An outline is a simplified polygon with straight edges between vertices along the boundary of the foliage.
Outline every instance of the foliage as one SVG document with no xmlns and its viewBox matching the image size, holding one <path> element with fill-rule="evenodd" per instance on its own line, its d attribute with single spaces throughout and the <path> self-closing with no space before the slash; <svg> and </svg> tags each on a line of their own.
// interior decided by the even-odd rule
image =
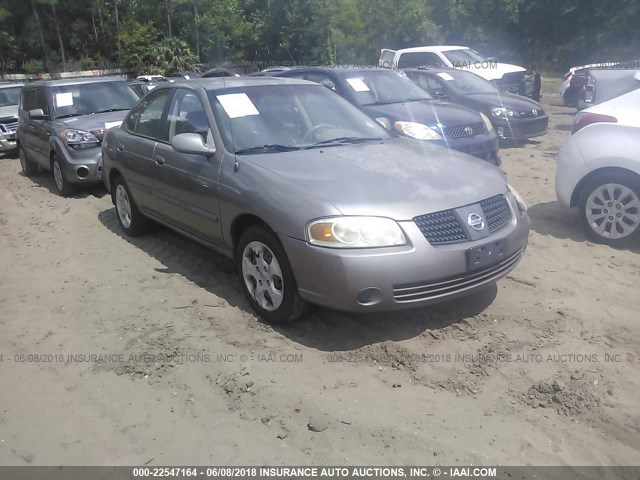
<svg viewBox="0 0 640 480">
<path fill-rule="evenodd" d="M 639 60 L 640 42 L 640 2 L 635 0 L 460 0 L 0 0 L 0 59 L 3 71 L 60 71 L 63 56 L 68 70 L 78 65 L 123 66 L 135 73 L 165 73 L 171 70 L 189 70 L 199 61 L 203 68 L 243 61 L 254 62 L 249 68 L 259 68 L 268 64 L 309 63 L 376 63 L 380 48 L 393 48 L 442 43 L 469 45 L 488 56 L 549 70 L 565 70 L 570 65 L 617 59 Z"/>
</svg>

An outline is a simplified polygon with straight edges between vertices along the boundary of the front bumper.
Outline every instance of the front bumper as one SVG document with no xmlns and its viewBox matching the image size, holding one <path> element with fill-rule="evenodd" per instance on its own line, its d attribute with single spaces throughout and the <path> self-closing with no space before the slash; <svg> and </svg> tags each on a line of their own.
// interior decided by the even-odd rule
<svg viewBox="0 0 640 480">
<path fill-rule="evenodd" d="M 518 140 L 536 137 L 544 135 L 547 131 L 549 120 L 548 116 L 543 115 L 538 117 L 520 118 L 513 118 L 507 119 L 494 117 L 491 120 L 498 133 L 499 138 L 505 140 Z"/>
<path fill-rule="evenodd" d="M 66 180 L 71 183 L 76 184 L 92 184 L 102 182 L 102 152 L 100 146 L 82 150 L 74 150 L 65 146 L 56 144 L 56 150 L 57 156 Z"/>
<path fill-rule="evenodd" d="M 405 246 L 379 249 L 344 250 L 316 247 L 297 239 L 281 238 L 294 272 L 301 297 L 312 303 L 343 311 L 368 312 L 414 308 L 438 303 L 471 293 L 495 282 L 509 273 L 520 260 L 526 248 L 530 223 L 528 215 L 519 211 L 512 196 L 507 196 L 512 215 L 510 223 L 496 233 L 485 239 L 435 247 L 429 243 L 413 221 L 399 222 L 410 244 Z M 506 238 L 507 245 L 505 254 L 500 261 L 483 269 L 469 272 L 467 268 L 466 251 L 471 248 L 483 245 Z"/>
</svg>

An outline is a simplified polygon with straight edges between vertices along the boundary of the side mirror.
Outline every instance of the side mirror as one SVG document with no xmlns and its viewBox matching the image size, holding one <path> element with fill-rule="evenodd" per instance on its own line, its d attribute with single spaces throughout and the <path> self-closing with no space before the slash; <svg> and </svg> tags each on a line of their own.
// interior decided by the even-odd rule
<svg viewBox="0 0 640 480">
<path fill-rule="evenodd" d="M 28 111 L 29 118 L 33 120 L 44 120 L 48 119 L 48 116 L 44 114 L 44 113 L 43 109 L 34 109 Z"/>
<path fill-rule="evenodd" d="M 640 70 L 639 70 L 634 73 L 634 79 L 640 81 Z"/>
<path fill-rule="evenodd" d="M 201 155 L 209 157 L 215 154 L 216 149 L 208 146 L 205 144 L 201 135 L 197 133 L 183 133 L 174 136 L 171 142 L 172 147 L 178 152 L 188 154 Z"/>
<path fill-rule="evenodd" d="M 445 92 L 438 90 L 436 90 L 433 94 L 436 98 L 442 101 L 448 101 L 448 97 Z"/>
<path fill-rule="evenodd" d="M 391 123 L 389 119 L 385 117 L 380 117 L 375 119 L 376 121 L 377 122 L 386 129 L 389 130 L 391 130 Z"/>
<path fill-rule="evenodd" d="M 335 83 L 328 79 L 326 79 L 322 81 L 322 85 L 331 90 L 335 90 Z"/>
</svg>

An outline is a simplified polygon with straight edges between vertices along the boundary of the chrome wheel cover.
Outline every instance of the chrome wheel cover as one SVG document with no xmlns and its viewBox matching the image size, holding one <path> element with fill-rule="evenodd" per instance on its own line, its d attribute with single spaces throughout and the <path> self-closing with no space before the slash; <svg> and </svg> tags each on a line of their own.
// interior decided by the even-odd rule
<svg viewBox="0 0 640 480">
<path fill-rule="evenodd" d="M 131 226 L 131 206 L 126 189 L 122 184 L 117 184 L 115 195 L 116 199 L 116 209 L 121 223 L 123 227 L 128 228 Z"/>
<path fill-rule="evenodd" d="M 625 238 L 635 232 L 640 224 L 640 200 L 637 193 L 623 185 L 615 183 L 606 183 L 593 190 L 587 199 L 585 207 L 585 215 L 591 229 L 598 235 L 604 238 L 613 240 Z"/>
<path fill-rule="evenodd" d="M 284 285 L 282 269 L 275 255 L 269 247 L 263 243 L 258 241 L 253 241 L 246 246 L 242 254 L 242 262 L 241 266 L 243 279 L 248 290 L 251 295 L 261 308 L 270 312 L 276 311 L 282 304 L 284 297 Z"/>
<path fill-rule="evenodd" d="M 61 168 L 58 162 L 54 160 L 53 165 L 53 172 L 55 183 L 59 191 L 62 192 L 64 187 L 64 180 L 62 174 Z"/>
</svg>

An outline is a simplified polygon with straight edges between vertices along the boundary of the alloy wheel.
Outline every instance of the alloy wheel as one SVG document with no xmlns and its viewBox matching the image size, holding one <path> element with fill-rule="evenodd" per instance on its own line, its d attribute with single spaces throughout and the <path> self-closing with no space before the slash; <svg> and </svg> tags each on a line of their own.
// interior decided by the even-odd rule
<svg viewBox="0 0 640 480">
<path fill-rule="evenodd" d="M 615 240 L 627 237 L 636 231 L 640 223 L 640 200 L 633 190 L 623 185 L 615 183 L 608 183 L 599 186 L 592 191 L 588 197 L 585 206 L 585 215 L 591 229 L 598 235 L 604 238 Z"/>
</svg>

